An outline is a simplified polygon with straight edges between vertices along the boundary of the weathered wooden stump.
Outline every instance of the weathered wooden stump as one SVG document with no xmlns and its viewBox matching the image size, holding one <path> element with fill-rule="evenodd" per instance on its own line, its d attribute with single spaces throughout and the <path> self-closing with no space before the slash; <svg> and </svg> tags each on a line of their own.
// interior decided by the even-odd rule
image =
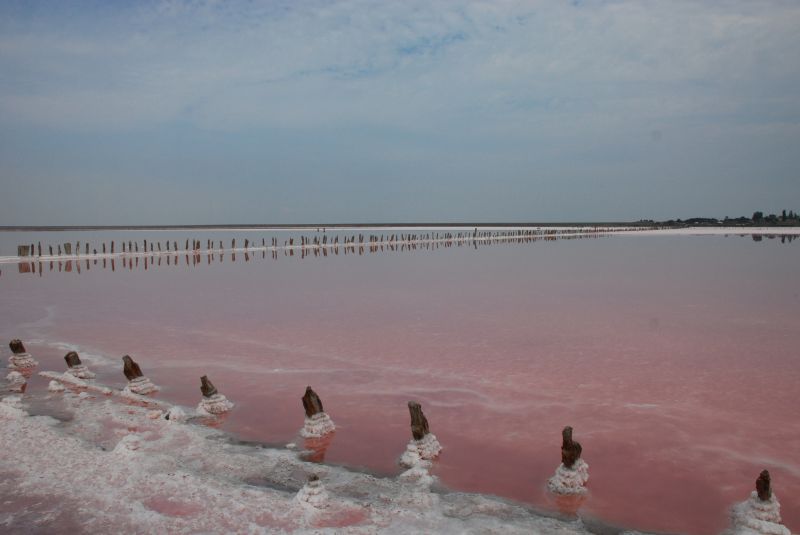
<svg viewBox="0 0 800 535">
<path fill-rule="evenodd" d="M 207 376 L 201 376 L 201 392 L 204 397 L 209 398 L 218 393 L 216 388 L 210 381 Z"/>
<path fill-rule="evenodd" d="M 14 339 L 10 341 L 9 346 L 13 354 L 22 354 L 27 352 L 22 341 L 18 339 Z"/>
<path fill-rule="evenodd" d="M 763 470 L 760 474 L 756 481 L 756 491 L 759 499 L 763 501 L 769 501 L 772 496 L 771 483 L 771 479 L 768 470 Z"/>
<path fill-rule="evenodd" d="M 124 364 L 123 372 L 127 380 L 130 381 L 143 376 L 143 374 L 138 364 L 129 356 L 125 355 L 122 359 Z"/>
<path fill-rule="evenodd" d="M 408 406 L 411 417 L 411 427 L 412 435 L 415 440 L 422 440 L 429 432 L 429 425 L 426 417 L 425 416 L 419 403 L 414 401 L 409 401 Z"/>
<path fill-rule="evenodd" d="M 311 417 L 318 413 L 324 412 L 321 400 L 317 394 L 313 390 L 310 386 L 307 386 L 305 393 L 302 399 L 303 406 L 307 417 Z"/>
<path fill-rule="evenodd" d="M 82 365 L 82 363 L 77 352 L 71 351 L 66 354 L 64 358 L 66 362 L 68 367 L 71 368 Z"/>
<path fill-rule="evenodd" d="M 572 440 L 572 427 L 568 426 L 562 430 L 562 444 L 561 455 L 564 466 L 568 468 L 572 468 L 576 461 L 581 457 L 582 449 L 580 443 Z"/>
</svg>

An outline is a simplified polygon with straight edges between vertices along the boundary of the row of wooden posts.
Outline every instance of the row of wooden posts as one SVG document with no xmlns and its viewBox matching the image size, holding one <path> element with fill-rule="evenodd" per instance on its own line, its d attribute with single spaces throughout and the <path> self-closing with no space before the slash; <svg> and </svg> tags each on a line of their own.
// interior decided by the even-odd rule
<svg viewBox="0 0 800 535">
<path fill-rule="evenodd" d="M 259 247 L 253 246 L 246 240 L 244 249 L 235 249 L 235 241 L 231 242 L 234 248 L 228 250 L 212 248 L 204 250 L 197 248 L 197 240 L 191 245 L 195 248 L 181 251 L 173 247 L 159 247 L 151 252 L 137 254 L 138 248 L 133 247 L 134 253 L 114 253 L 113 241 L 111 249 L 113 256 L 95 256 L 65 255 L 49 257 L 45 256 L 39 257 L 38 264 L 35 255 L 31 260 L 18 262 L 20 273 L 38 273 L 43 274 L 45 263 L 49 261 L 49 270 L 73 272 L 73 261 L 76 272 L 81 273 L 80 261 L 85 261 L 85 270 L 101 261 L 104 269 L 110 264 L 112 271 L 116 271 L 115 258 L 121 257 L 124 268 L 132 269 L 138 267 L 142 257 L 144 269 L 156 265 L 161 266 L 163 257 L 167 265 L 179 265 L 179 255 L 185 255 L 186 264 L 199 265 L 201 255 L 207 255 L 207 263 L 211 264 L 218 253 L 220 262 L 224 261 L 224 253 L 230 252 L 232 261 L 236 261 L 237 251 L 242 252 L 246 263 L 260 251 L 264 259 L 268 250 L 272 259 L 279 259 L 279 251 L 283 250 L 283 256 L 304 258 L 309 257 L 327 257 L 328 255 L 353 254 L 363 255 L 387 251 L 396 252 L 424 250 L 428 251 L 449 247 L 471 245 L 475 248 L 486 245 L 530 243 L 540 241 L 568 240 L 602 237 L 606 234 L 580 233 L 578 234 L 560 234 L 484 237 L 479 237 L 474 240 L 454 238 L 425 239 L 414 236 L 410 238 L 394 239 L 390 236 L 384 241 L 379 240 L 385 236 L 377 237 L 370 236 L 368 241 L 357 241 L 354 236 L 342 240 L 322 241 L 318 243 L 301 236 L 300 245 L 295 245 L 293 239 L 288 240 L 286 246 L 272 245 Z M 298 255 L 294 252 L 299 249 Z"/>
<path fill-rule="evenodd" d="M 261 239 L 260 248 L 322 248 L 344 246 L 416 245 L 428 242 L 438 242 L 448 244 L 470 242 L 480 243 L 497 241 L 554 238 L 562 236 L 607 234 L 616 230 L 611 227 L 589 227 L 570 229 L 524 229 L 504 231 L 479 231 L 477 227 L 471 232 L 443 232 L 376 234 L 355 234 L 340 236 L 336 234 L 330 240 L 328 234 L 324 232 L 311 237 L 303 235 L 285 239 L 281 247 L 278 237 L 272 237 L 268 246 L 265 237 Z M 137 240 L 101 242 L 99 250 L 87 242 L 76 241 L 74 245 L 70 242 L 43 247 L 41 242 L 17 245 L 17 255 L 21 257 L 38 256 L 61 256 L 80 255 L 82 249 L 84 255 L 93 255 L 180 252 L 178 240 L 166 241 L 149 241 L 145 239 L 141 244 Z M 185 240 L 182 251 L 187 252 L 200 252 L 203 248 L 203 241 L 191 238 Z M 222 240 L 206 239 L 205 251 L 225 250 Z M 247 250 L 260 247 L 255 240 L 244 239 L 242 249 Z M 237 249 L 237 240 L 232 238 L 230 249 Z"/>
<path fill-rule="evenodd" d="M 572 468 L 582 455 L 582 444 L 572 439 L 573 427 L 567 426 L 562 431 L 561 460 L 563 467 Z M 411 419 L 410 423 L 412 440 L 421 442 L 430 433 L 429 424 L 420 404 L 415 401 L 408 401 L 408 407 Z M 308 385 L 301 399 L 306 418 L 309 419 L 325 411 L 318 394 Z M 770 502 L 772 498 L 771 478 L 768 470 L 763 470 L 756 479 L 755 488 L 758 499 L 763 502 Z M 123 373 L 126 379 L 130 382 L 144 377 L 140 367 L 130 356 L 126 355 L 123 358 Z M 218 391 L 207 376 L 201 376 L 200 381 L 200 388 L 203 398 L 211 398 L 218 395 Z M 64 358 L 69 369 L 83 366 L 77 352 L 69 351 Z M 21 340 L 16 339 L 8 343 L 13 355 L 28 354 Z"/>
</svg>

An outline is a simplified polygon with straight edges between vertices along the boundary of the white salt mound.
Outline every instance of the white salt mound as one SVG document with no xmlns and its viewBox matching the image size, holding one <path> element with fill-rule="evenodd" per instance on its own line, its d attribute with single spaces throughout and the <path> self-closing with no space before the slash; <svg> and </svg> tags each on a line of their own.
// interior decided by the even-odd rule
<svg viewBox="0 0 800 535">
<path fill-rule="evenodd" d="M 38 365 L 38 362 L 33 359 L 29 353 L 25 352 L 25 353 L 16 354 L 12 354 L 9 358 L 9 368 L 14 369 L 25 369 L 34 367 Z"/>
<path fill-rule="evenodd" d="M 55 380 L 51 380 L 48 385 L 48 391 L 53 392 L 63 392 L 65 389 L 64 385 L 59 382 Z"/>
<path fill-rule="evenodd" d="M 181 423 L 186 422 L 187 418 L 187 414 L 180 407 L 174 406 L 164 411 L 164 419 L 171 422 L 176 423 Z"/>
<path fill-rule="evenodd" d="M 198 405 L 197 410 L 198 413 L 216 415 L 227 412 L 233 408 L 234 404 L 228 400 L 224 395 L 218 393 L 208 397 L 203 397 Z"/>
<path fill-rule="evenodd" d="M 774 492 L 769 500 L 763 501 L 759 498 L 756 491 L 752 491 L 749 499 L 734 506 L 731 511 L 731 518 L 732 528 L 728 532 L 737 535 L 791 535 L 790 530 L 781 524 L 780 504 Z"/>
<path fill-rule="evenodd" d="M 128 384 L 124 389 L 134 394 L 145 395 L 158 391 L 160 389 L 152 383 L 147 377 L 141 376 L 129 381 Z"/>
<path fill-rule="evenodd" d="M 324 412 L 320 412 L 310 417 L 305 418 L 304 426 L 300 433 L 304 438 L 319 438 L 335 430 L 335 426 L 331 418 Z"/>
<path fill-rule="evenodd" d="M 551 492 L 564 495 L 583 494 L 587 492 L 585 485 L 589 478 L 588 469 L 588 464 L 582 459 L 577 459 L 572 468 L 565 467 L 563 463 L 559 465 L 554 475 L 548 481 L 548 487 Z"/>
<path fill-rule="evenodd" d="M 406 450 L 401 457 L 399 461 L 399 465 L 409 468 L 416 466 L 423 462 L 432 460 L 441 452 L 442 448 L 436 437 L 431 433 L 429 433 L 419 440 L 412 439 L 408 444 Z"/>
<path fill-rule="evenodd" d="M 20 373 L 16 371 L 12 371 L 5 377 L 9 384 L 9 389 L 13 392 L 21 392 L 27 383 L 25 377 Z"/>
<path fill-rule="evenodd" d="M 298 492 L 295 497 L 295 500 L 303 506 L 318 509 L 322 509 L 328 506 L 329 502 L 329 496 L 324 487 L 321 480 L 315 479 L 307 482 Z"/>
<path fill-rule="evenodd" d="M 106 395 L 112 395 L 112 390 L 106 387 L 87 382 L 86 381 L 66 372 L 61 373 L 46 371 L 40 371 L 38 375 L 55 380 L 60 383 L 66 383 L 75 387 L 88 390 Z"/>
<path fill-rule="evenodd" d="M 93 379 L 97 376 L 92 372 L 90 372 L 86 366 L 81 364 L 68 369 L 65 373 L 73 376 L 79 379 Z"/>
</svg>

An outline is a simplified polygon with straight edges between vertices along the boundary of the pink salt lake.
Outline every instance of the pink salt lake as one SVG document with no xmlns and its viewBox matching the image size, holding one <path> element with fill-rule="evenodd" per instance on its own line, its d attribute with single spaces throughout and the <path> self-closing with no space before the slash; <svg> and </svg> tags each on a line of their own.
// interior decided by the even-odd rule
<svg viewBox="0 0 800 535">
<path fill-rule="evenodd" d="M 800 384 L 800 286 L 797 275 L 800 244 L 743 237 L 617 237 L 343 256 L 262 258 L 261 253 L 190 263 L 126 266 L 83 263 L 37 273 L 19 273 L 15 264 L 0 265 L 0 336 L 25 338 L 41 369 L 63 370 L 63 350 L 53 343 L 75 344 L 83 352 L 107 356 L 115 364 L 93 368 L 103 383 L 122 387 L 121 355 L 132 355 L 169 401 L 194 407 L 200 398 L 200 376 L 206 374 L 236 406 L 220 425 L 240 438 L 279 445 L 295 441 L 304 417 L 300 399 L 307 384 L 315 388 L 338 428 L 324 452 L 324 461 L 390 475 L 399 473 L 396 461 L 410 437 L 407 400 L 419 400 L 444 450 L 432 471 L 450 489 L 494 494 L 552 510 L 579 505 L 561 503 L 546 493 L 546 482 L 560 462 L 560 430 L 571 424 L 590 467 L 589 494 L 578 513 L 628 528 L 693 534 L 716 533 L 727 527 L 727 507 L 747 497 L 761 469 L 770 469 L 787 528 L 800 530 L 800 419 L 796 410 Z M 43 388 L 47 381 L 34 378 L 28 388 Z"/>
</svg>

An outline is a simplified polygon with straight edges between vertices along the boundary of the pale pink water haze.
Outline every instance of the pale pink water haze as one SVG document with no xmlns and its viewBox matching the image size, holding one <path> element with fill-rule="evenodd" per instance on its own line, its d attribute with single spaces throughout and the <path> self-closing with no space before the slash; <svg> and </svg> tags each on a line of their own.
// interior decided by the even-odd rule
<svg viewBox="0 0 800 535">
<path fill-rule="evenodd" d="M 653 237 L 617 236 L 612 238 L 325 258 L 243 258 L 180 266 L 103 270 L 98 263 L 78 272 L 19 273 L 4 265 L 0 279 L 2 337 L 25 337 L 43 369 L 64 369 L 62 341 L 116 360 L 93 367 L 105 384 L 124 385 L 119 358 L 129 353 L 162 389 L 158 397 L 193 407 L 200 399 L 200 376 L 206 374 L 236 406 L 221 426 L 244 439 L 280 445 L 296 440 L 304 419 L 300 399 L 307 384 L 315 388 L 338 428 L 324 453 L 324 460 L 392 475 L 400 472 L 396 462 L 410 436 L 407 400 L 419 400 L 444 450 L 432 471 L 449 488 L 500 495 L 551 509 L 560 506 L 544 487 L 560 461 L 560 430 L 570 424 L 590 466 L 589 494 L 579 512 L 614 524 L 641 529 L 697 534 L 718 532 L 726 527 L 728 506 L 747 497 L 760 470 L 769 468 L 788 528 L 800 530 L 800 419 L 796 416 L 800 389 L 800 286 L 797 275 L 800 245 L 733 237 Z M 33 379 L 29 389 L 47 383 Z"/>
</svg>

